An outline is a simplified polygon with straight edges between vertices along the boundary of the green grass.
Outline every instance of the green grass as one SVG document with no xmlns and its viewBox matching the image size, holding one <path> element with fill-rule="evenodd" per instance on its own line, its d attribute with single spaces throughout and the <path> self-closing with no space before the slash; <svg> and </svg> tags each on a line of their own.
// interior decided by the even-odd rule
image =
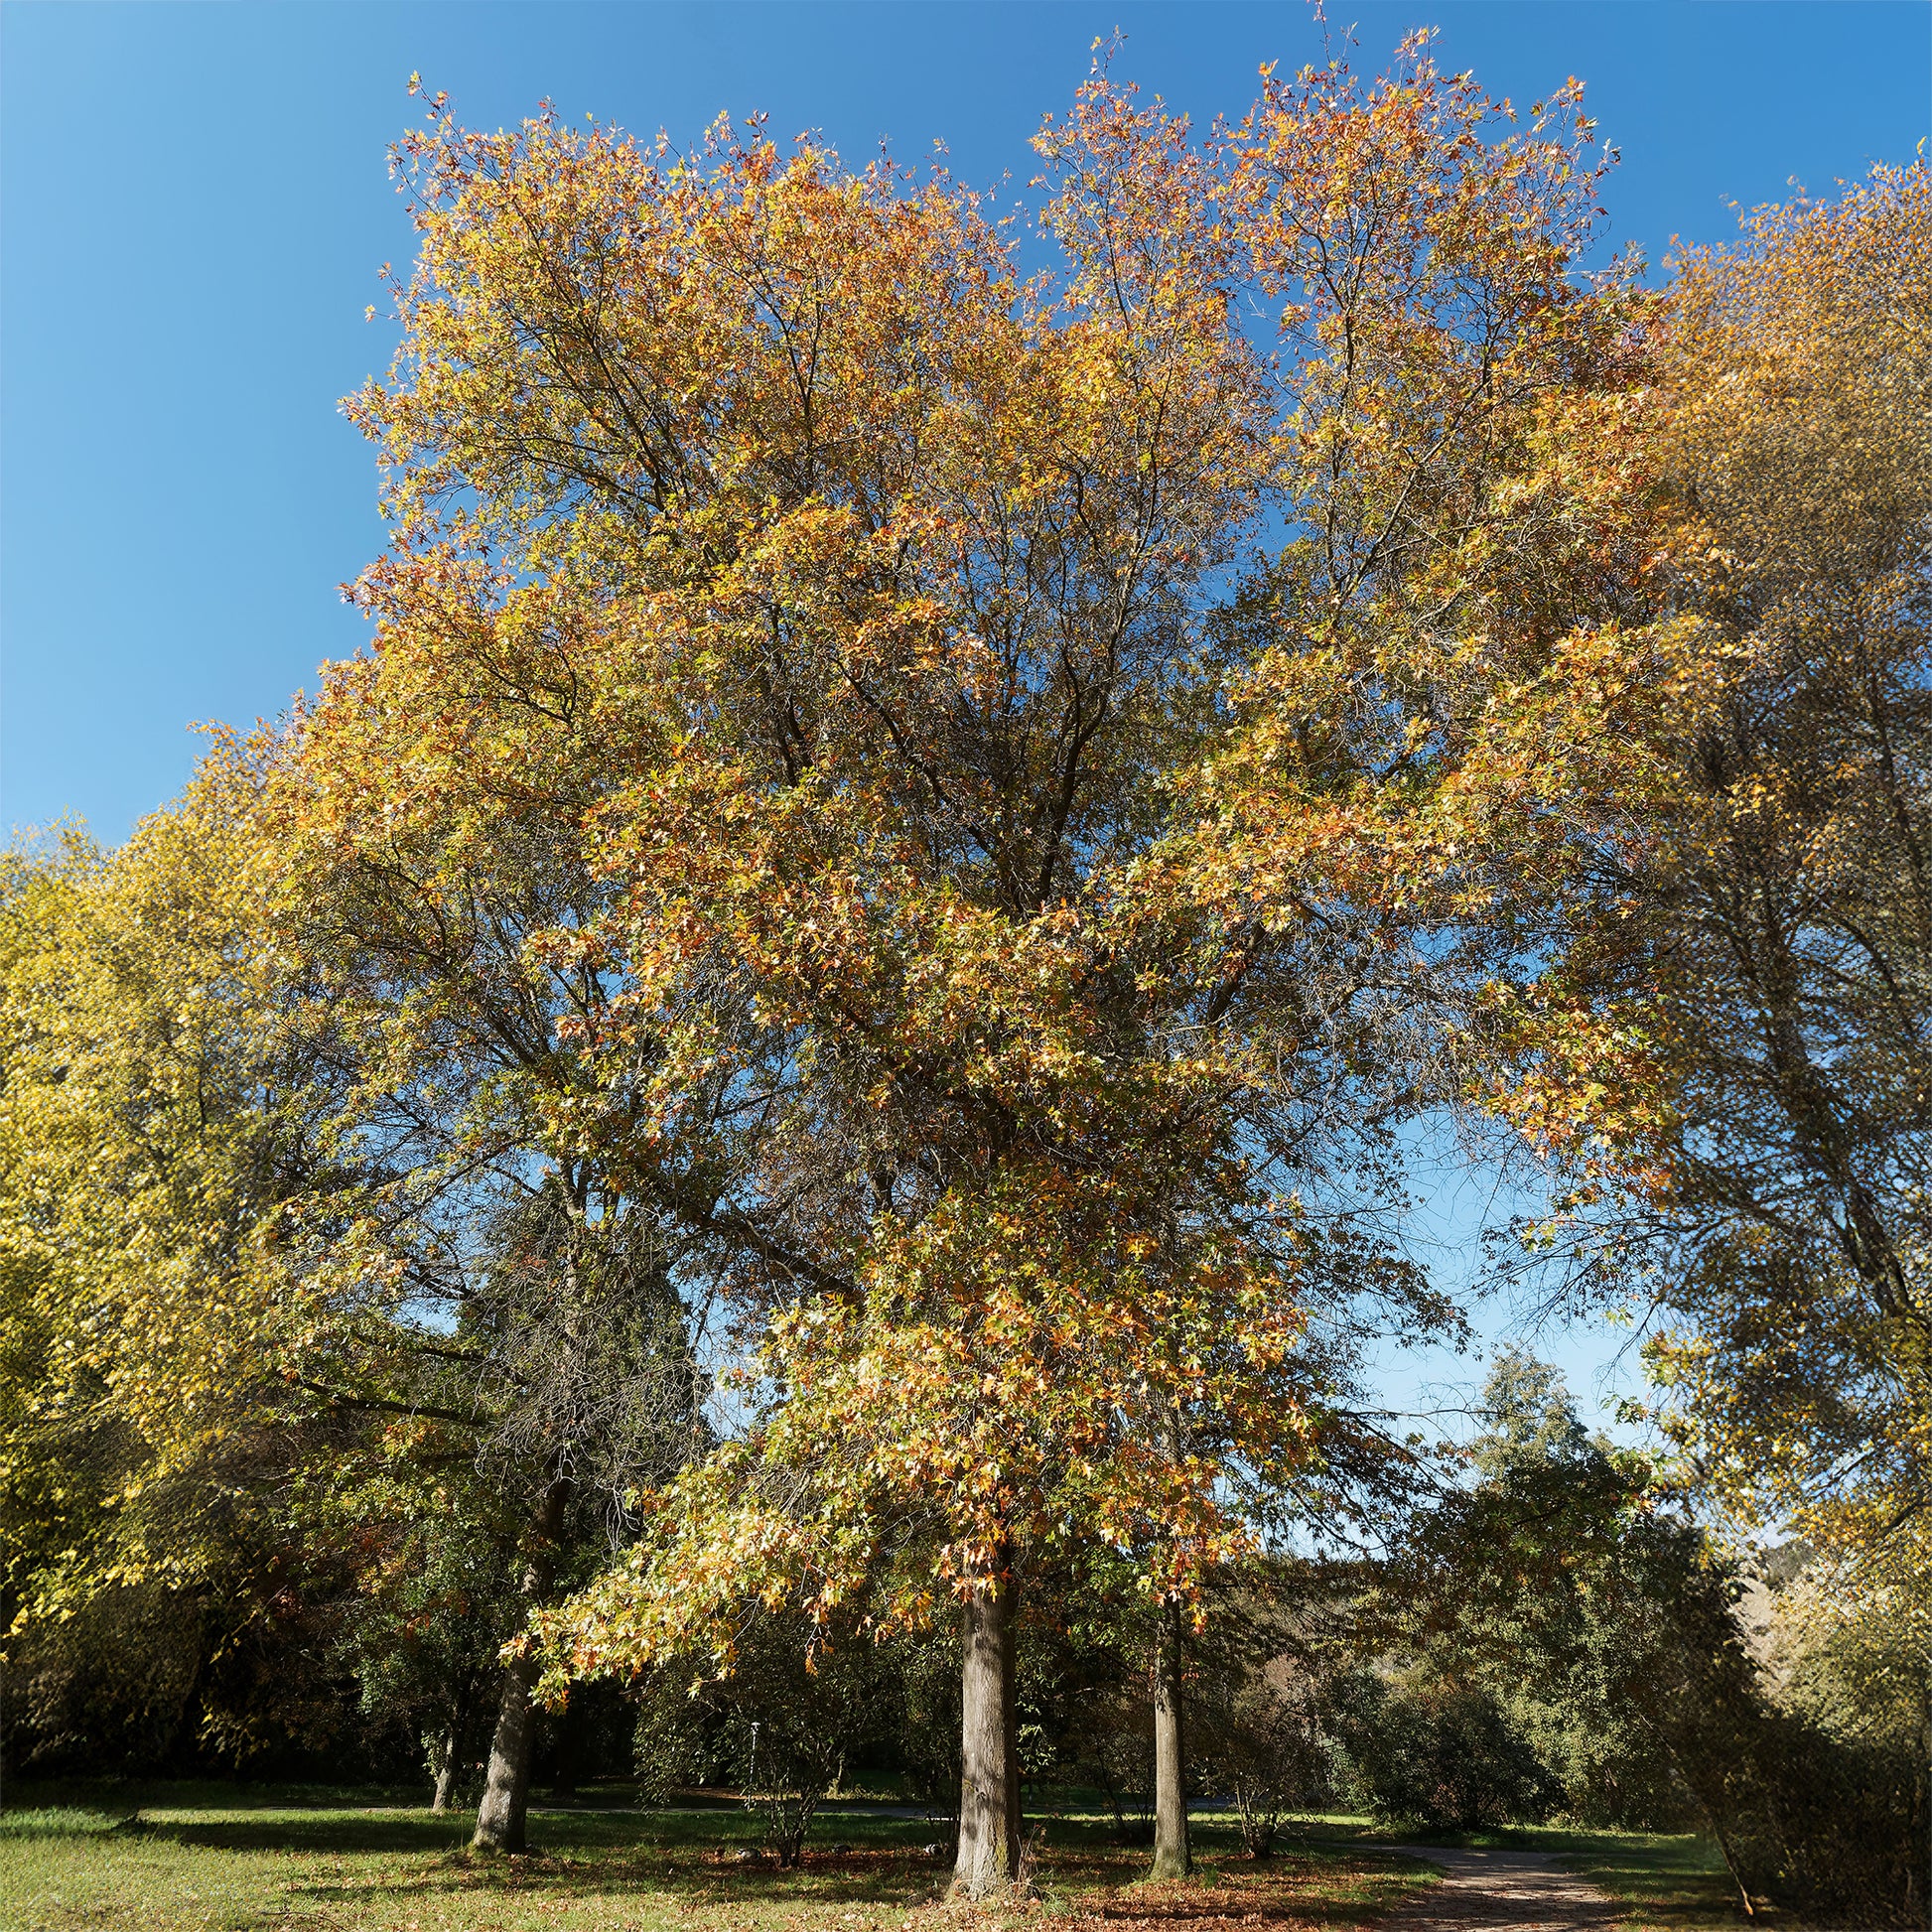
<svg viewBox="0 0 1932 1932">
<path fill-rule="evenodd" d="M 1565 1864 L 1631 1909 L 1624 1921 L 1625 1932 L 1682 1932 L 1686 1929 L 1743 1924 L 1736 1891 L 1714 1845 L 1700 1838 L 1625 1834 L 1612 1836 L 1576 1834 L 1583 1844 L 1552 1848 L 1562 1852 Z"/>
<path fill-rule="evenodd" d="M 933 1830 L 923 1823 L 831 1810 L 815 1826 L 804 1868 L 792 1871 L 734 1856 L 759 1843 L 759 1821 L 733 1805 L 642 1813 L 533 1808 L 528 1856 L 481 1861 L 468 1853 L 469 1817 L 436 1817 L 400 1794 L 176 1784 L 14 1787 L 0 1819 L 0 1927 L 6 1932 L 943 1932 L 950 1916 L 937 1900 L 947 1872 L 919 1850 Z M 1277 1932 L 1338 1932 L 1365 1925 L 1432 1878 L 1426 1868 L 1369 1844 L 1304 1847 L 1259 1866 L 1241 1858 L 1229 1827 L 1203 1819 L 1197 1829 L 1202 1868 L 1197 1881 L 1160 1888 L 1139 1883 L 1146 1853 L 1116 1848 L 1098 1820 L 1062 1817 L 1046 1820 L 1035 1904 L 1005 1917 L 1093 1923 L 1104 1908 L 1109 1932 L 1188 1923 L 1188 1932 L 1259 1925 Z M 586 1804 L 621 1802 L 622 1791 L 589 1792 Z"/>
</svg>

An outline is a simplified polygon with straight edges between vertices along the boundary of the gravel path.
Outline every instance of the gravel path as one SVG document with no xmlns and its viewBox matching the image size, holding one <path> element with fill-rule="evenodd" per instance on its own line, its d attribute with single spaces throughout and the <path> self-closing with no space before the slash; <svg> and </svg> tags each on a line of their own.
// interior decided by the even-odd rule
<svg viewBox="0 0 1932 1932">
<path fill-rule="evenodd" d="M 1389 1932 L 1611 1932 L 1621 1913 L 1601 1892 L 1565 1868 L 1550 1854 L 1520 1850 L 1398 1846 L 1387 1848 L 1431 1863 L 1445 1869 L 1446 1877 L 1388 1919 Z"/>
</svg>

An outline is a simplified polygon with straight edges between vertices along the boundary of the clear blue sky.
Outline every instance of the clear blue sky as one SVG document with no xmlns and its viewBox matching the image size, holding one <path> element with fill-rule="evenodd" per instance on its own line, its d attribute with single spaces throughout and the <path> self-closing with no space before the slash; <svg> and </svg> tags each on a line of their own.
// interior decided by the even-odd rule
<svg viewBox="0 0 1932 1932">
<path fill-rule="evenodd" d="M 385 172 L 385 146 L 407 122 L 409 71 L 451 91 L 466 119 L 495 125 L 553 97 L 560 109 L 687 139 L 719 111 L 769 110 L 778 133 L 816 126 L 856 157 L 887 136 L 909 158 L 943 136 L 960 173 L 981 181 L 1028 168 L 1027 136 L 1082 79 L 1094 36 L 1123 26 L 1128 71 L 1202 118 L 1247 104 L 1260 61 L 1313 58 L 1317 36 L 1301 4 L 693 5 L 72 4 L 70 0 L 9 0 L 0 14 L 0 825 L 80 813 L 109 841 L 180 786 L 195 753 L 190 721 L 276 713 L 323 659 L 354 649 L 359 625 L 337 595 L 379 543 L 370 453 L 337 413 L 338 399 L 388 358 L 388 324 L 363 321 L 382 261 L 407 256 L 409 233 Z M 1927 130 L 1932 14 L 1924 0 L 1825 3 L 1343 5 L 1334 17 L 1359 19 L 1364 61 L 1374 65 L 1409 24 L 1440 21 L 1446 58 L 1522 101 L 1576 71 L 1625 160 L 1610 197 L 1615 232 L 1658 256 L 1674 234 L 1707 239 L 1728 231 L 1727 202 L 1778 198 L 1793 175 L 1815 188 L 1909 154 Z"/>
<path fill-rule="evenodd" d="M 180 787 L 196 752 L 190 721 L 274 715 L 326 658 L 355 649 L 360 626 L 337 594 L 380 543 L 370 453 L 338 414 L 337 400 L 388 360 L 389 326 L 364 322 L 382 261 L 407 257 L 410 234 L 385 171 L 385 148 L 410 118 L 405 79 L 416 69 L 472 121 L 496 126 L 551 96 L 560 108 L 687 141 L 720 111 L 768 110 L 779 135 L 814 126 L 859 158 L 886 136 L 908 159 L 943 137 L 958 173 L 980 182 L 1029 171 L 1028 136 L 1081 81 L 1096 35 L 1127 30 L 1126 71 L 1203 120 L 1248 104 L 1260 62 L 1315 59 L 1319 41 L 1302 4 L 1049 4 L 693 5 L 75 4 L 70 0 L 5 0 L 0 33 L 0 827 L 80 813 L 110 842 Z M 1733 226 L 1726 205 L 1782 198 L 1794 176 L 1816 190 L 1913 152 L 1932 117 L 1932 8 L 1923 0 L 1773 4 L 1744 0 L 1349 6 L 1330 0 L 1336 20 L 1356 19 L 1368 67 L 1412 24 L 1440 23 L 1445 59 L 1523 102 L 1576 72 L 1624 163 L 1609 194 L 1614 235 L 1659 258 L 1674 237 L 1721 238 Z M 1382 1385 L 1398 1407 L 1464 1401 L 1475 1366 L 1441 1354 L 1386 1362 Z M 1539 1336 L 1593 1413 L 1618 1338 L 1596 1323 Z M 1436 1198 L 1447 1278 L 1459 1273 L 1481 1205 Z M 1481 1322 L 1491 1337 L 1515 1325 L 1495 1309 Z"/>
</svg>

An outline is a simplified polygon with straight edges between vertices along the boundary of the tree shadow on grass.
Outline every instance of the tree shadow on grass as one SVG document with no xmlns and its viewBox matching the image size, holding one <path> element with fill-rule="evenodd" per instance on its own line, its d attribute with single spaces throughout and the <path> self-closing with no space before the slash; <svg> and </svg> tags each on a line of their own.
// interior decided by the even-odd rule
<svg viewBox="0 0 1932 1932">
<path fill-rule="evenodd" d="M 737 1912 L 770 1908 L 883 1906 L 900 1910 L 936 1895 L 936 1865 L 916 1853 L 885 1851 L 807 1854 L 805 1865 L 783 1870 L 767 1860 L 742 1865 L 728 1853 L 643 1849 L 598 1856 L 539 1851 L 511 1857 L 477 1858 L 460 1851 L 401 1872 L 390 1871 L 361 1880 L 316 1879 L 290 1887 L 292 1895 L 345 1907 L 407 1894 L 461 1895 L 467 1893 L 559 1897 L 655 1895 L 681 1905 Z"/>
<path fill-rule="evenodd" d="M 141 1818 L 139 1828 L 183 1844 L 234 1851 L 279 1851 L 302 1854 L 431 1854 L 451 1852 L 468 1844 L 475 1814 L 461 1810 L 440 1816 L 417 1808 L 288 1810 L 179 1816 L 164 1810 Z M 742 1813 L 684 1816 L 631 1812 L 580 1812 L 532 1808 L 528 1826 L 532 1855 L 539 1858 L 635 1858 L 691 1862 L 708 1857 L 728 1860 L 737 1848 L 755 1849 L 760 1836 L 760 1822 Z M 861 1858 L 885 1848 L 876 1844 L 860 1848 Z M 814 1850 L 810 1858 L 821 1863 L 826 1855 Z"/>
<path fill-rule="evenodd" d="M 345 1912 L 404 1897 L 513 1896 L 554 1899 L 654 1897 L 687 1910 L 715 1913 L 733 1923 L 817 1907 L 831 1913 L 862 1908 L 903 1912 L 936 1905 L 949 1874 L 942 1863 L 907 1849 L 809 1853 L 800 1868 L 780 1869 L 767 1860 L 740 1864 L 729 1852 L 574 1856 L 541 1853 L 486 1861 L 457 1852 L 402 1871 L 315 1880 L 290 1887 L 293 1897 Z M 1069 1932 L 1206 1932 L 1206 1928 L 1321 1928 L 1357 1925 L 1399 1903 L 1417 1888 L 1418 1867 L 1395 1857 L 1352 1860 L 1287 1859 L 1229 1873 L 1204 1873 L 1201 1881 L 1157 1885 L 1139 1883 L 1141 1861 L 1116 1853 L 1046 1859 L 1039 1879 Z"/>
<path fill-rule="evenodd" d="M 229 1852 L 278 1852 L 300 1855 L 444 1855 L 469 1842 L 473 1821 L 458 1815 L 440 1817 L 427 1814 L 281 1813 L 239 1818 L 174 1820 L 144 1818 L 128 1828 L 181 1845 Z"/>
<path fill-rule="evenodd" d="M 1628 1915 L 1639 1917 L 1642 1923 L 1677 1931 L 1741 1923 L 1737 1894 L 1726 1874 L 1704 1868 L 1702 1860 L 1623 1856 L 1595 1850 L 1560 1856 L 1562 1865 L 1615 1899 Z"/>
<path fill-rule="evenodd" d="M 239 1781 L 234 1779 L 73 1775 L 61 1777 L 15 1776 L 7 1780 L 5 1817 L 20 1808 L 67 1809 L 104 1811 L 119 1817 L 144 1807 L 176 1811 L 250 1812 L 347 1811 L 381 1807 L 407 1809 L 422 1803 L 420 1785 L 343 1785 Z"/>
</svg>

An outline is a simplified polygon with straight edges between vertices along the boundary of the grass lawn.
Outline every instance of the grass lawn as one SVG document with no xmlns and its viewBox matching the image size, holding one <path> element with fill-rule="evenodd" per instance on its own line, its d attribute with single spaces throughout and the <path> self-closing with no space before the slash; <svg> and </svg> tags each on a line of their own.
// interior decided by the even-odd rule
<svg viewBox="0 0 1932 1932">
<path fill-rule="evenodd" d="M 738 1856 L 759 1844 L 759 1822 L 736 1807 L 643 1813 L 615 1811 L 532 1809 L 528 1856 L 477 1861 L 466 1850 L 471 1820 L 367 1793 L 176 1784 L 11 1788 L 0 1821 L 0 1927 L 6 1932 L 176 1932 L 287 1927 L 287 1932 L 942 1932 L 952 1916 L 937 1898 L 948 1873 L 919 1848 L 933 1833 L 923 1821 L 826 1811 L 815 1824 L 802 1870 Z M 1154 1932 L 1185 1922 L 1187 1932 L 1266 1927 L 1279 1932 L 1344 1932 L 1379 1917 L 1434 1874 L 1368 1841 L 1301 1846 L 1261 1865 L 1241 1858 L 1231 1829 L 1206 1819 L 1195 1827 L 1201 1873 L 1186 1885 L 1142 1885 L 1145 1852 L 1117 1849 L 1098 1820 L 1056 1817 L 1045 1822 L 1035 1904 L 1005 1916 L 1086 1932 Z"/>
<path fill-rule="evenodd" d="M 1738 1894 L 1714 1845 L 1700 1838 L 1633 1834 L 1605 1835 L 1572 1834 L 1576 1844 L 1556 1847 L 1567 1865 L 1630 1908 L 1624 1923 L 1625 1932 L 1685 1932 L 1689 1929 L 1744 1924 Z M 1778 1915 L 1767 1908 L 1760 1914 L 1770 1925 L 1779 1923 Z"/>
</svg>

